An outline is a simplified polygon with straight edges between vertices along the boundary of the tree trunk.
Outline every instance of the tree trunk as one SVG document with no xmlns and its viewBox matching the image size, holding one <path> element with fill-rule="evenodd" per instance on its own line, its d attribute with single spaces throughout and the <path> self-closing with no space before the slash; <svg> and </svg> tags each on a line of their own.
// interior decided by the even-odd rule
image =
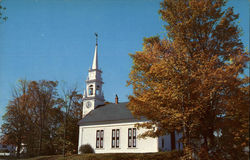
<svg viewBox="0 0 250 160">
<path fill-rule="evenodd" d="M 173 132 L 169 135 L 171 135 L 171 150 L 175 150 L 176 148 L 176 143 L 175 136 L 175 132 Z"/>
<path fill-rule="evenodd" d="M 20 154 L 21 146 L 21 142 L 18 142 L 17 147 L 17 156 L 16 154 L 17 158 L 20 158 Z"/>
<path fill-rule="evenodd" d="M 40 105 L 40 122 L 39 135 L 39 148 L 38 155 L 40 156 L 41 155 L 42 145 L 42 133 L 43 127 L 42 129 L 43 125 L 42 126 L 43 122 L 42 109 Z"/>
</svg>

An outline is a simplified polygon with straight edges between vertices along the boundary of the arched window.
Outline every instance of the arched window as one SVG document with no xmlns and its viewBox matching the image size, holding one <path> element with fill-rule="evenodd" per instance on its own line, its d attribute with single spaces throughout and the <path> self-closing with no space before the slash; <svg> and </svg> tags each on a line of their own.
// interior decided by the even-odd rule
<svg viewBox="0 0 250 160">
<path fill-rule="evenodd" d="M 89 95 L 93 95 L 93 85 L 90 85 L 89 88 Z"/>
<path fill-rule="evenodd" d="M 100 88 L 98 84 L 96 90 L 96 95 L 100 95 Z"/>
</svg>

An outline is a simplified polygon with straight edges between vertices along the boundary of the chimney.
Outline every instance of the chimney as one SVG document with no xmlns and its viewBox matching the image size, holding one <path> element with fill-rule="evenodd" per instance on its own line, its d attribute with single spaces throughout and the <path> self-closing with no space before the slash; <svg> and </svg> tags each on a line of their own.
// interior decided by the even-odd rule
<svg viewBox="0 0 250 160">
<path fill-rule="evenodd" d="M 120 103 L 118 101 L 118 97 L 116 93 L 115 100 L 115 104 L 116 104 Z"/>
</svg>

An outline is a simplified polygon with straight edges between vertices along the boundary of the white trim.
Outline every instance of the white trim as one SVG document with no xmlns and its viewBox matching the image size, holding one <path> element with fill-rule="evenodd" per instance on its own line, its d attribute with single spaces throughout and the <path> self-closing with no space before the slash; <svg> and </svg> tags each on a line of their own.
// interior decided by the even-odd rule
<svg viewBox="0 0 250 160">
<path fill-rule="evenodd" d="M 132 122 L 120 123 L 106 124 L 95 125 L 81 126 L 79 127 L 90 128 L 94 128 L 99 127 L 97 128 L 102 127 L 117 126 L 125 126 L 138 123 L 143 123 L 148 121 L 142 121 L 140 122 Z"/>
</svg>

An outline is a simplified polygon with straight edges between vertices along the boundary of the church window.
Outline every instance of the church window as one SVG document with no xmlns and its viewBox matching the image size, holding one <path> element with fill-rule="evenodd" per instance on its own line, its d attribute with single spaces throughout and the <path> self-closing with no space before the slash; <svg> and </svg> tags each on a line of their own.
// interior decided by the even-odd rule
<svg viewBox="0 0 250 160">
<path fill-rule="evenodd" d="M 89 88 L 89 95 L 93 95 L 93 85 L 90 85 Z"/>
<path fill-rule="evenodd" d="M 100 89 L 99 84 L 96 89 L 96 95 L 100 95 Z"/>
<path fill-rule="evenodd" d="M 119 144 L 120 130 L 118 129 L 112 129 L 112 143 L 111 147 L 114 148 L 119 148 Z"/>
<path fill-rule="evenodd" d="M 96 137 L 96 148 L 99 148 L 100 144 L 99 146 L 99 140 L 100 142 L 99 137 L 99 133 L 100 135 L 99 130 L 97 130 Z"/>
<path fill-rule="evenodd" d="M 136 147 L 136 128 L 133 128 L 133 147 Z"/>
<path fill-rule="evenodd" d="M 120 132 L 119 134 L 119 129 L 117 129 L 116 132 L 116 147 L 119 148 L 119 138 Z"/>
<path fill-rule="evenodd" d="M 136 128 L 129 128 L 128 131 L 128 147 L 136 147 Z"/>
<path fill-rule="evenodd" d="M 133 146 L 130 144 L 132 144 L 132 140 L 131 131 L 132 133 L 131 128 L 129 128 L 128 131 L 128 147 L 129 147 Z"/>
<path fill-rule="evenodd" d="M 96 148 L 103 148 L 103 143 L 104 135 L 104 131 L 102 130 L 97 130 L 96 135 Z"/>
<path fill-rule="evenodd" d="M 103 148 L 103 144 L 104 132 L 105 131 L 101 130 L 100 143 L 100 148 Z"/>
</svg>

